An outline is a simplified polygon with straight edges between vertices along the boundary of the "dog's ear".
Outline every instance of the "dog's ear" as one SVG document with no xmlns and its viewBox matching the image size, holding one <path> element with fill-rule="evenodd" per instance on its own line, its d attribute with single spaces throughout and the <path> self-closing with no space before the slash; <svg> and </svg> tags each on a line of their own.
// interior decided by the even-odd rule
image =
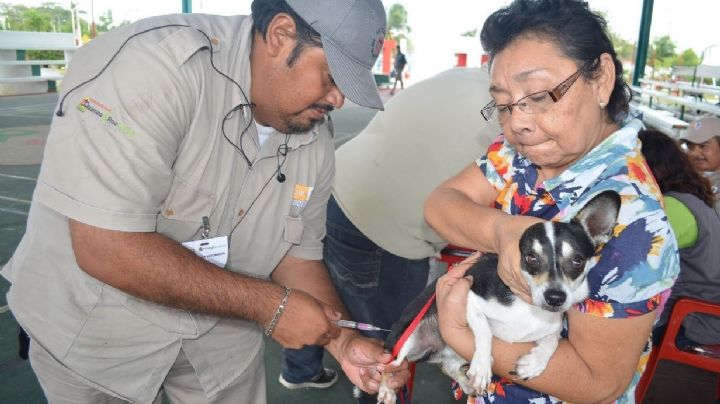
<svg viewBox="0 0 720 404">
<path fill-rule="evenodd" d="M 582 226 L 588 234 L 596 246 L 609 240 L 612 230 L 616 224 L 621 202 L 619 194 L 613 191 L 605 191 L 592 198 L 572 220 Z"/>
</svg>

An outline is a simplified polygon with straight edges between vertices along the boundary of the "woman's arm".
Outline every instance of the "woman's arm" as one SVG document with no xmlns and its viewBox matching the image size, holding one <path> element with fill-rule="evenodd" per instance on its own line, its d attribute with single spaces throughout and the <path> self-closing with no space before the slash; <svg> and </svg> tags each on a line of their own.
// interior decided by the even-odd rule
<svg viewBox="0 0 720 404">
<path fill-rule="evenodd" d="M 519 296 L 529 302 L 529 291 L 527 285 L 519 271 L 520 256 L 519 251 L 519 243 L 520 237 L 527 227 L 542 220 L 536 218 L 523 216 L 511 216 L 493 207 L 498 193 L 475 163 L 472 163 L 461 172 L 442 184 L 431 193 L 426 202 L 424 212 L 426 221 L 443 238 L 453 244 L 486 252 L 499 253 L 498 270 L 502 280 Z"/>
<path fill-rule="evenodd" d="M 567 401 L 578 403 L 601 403 L 614 400 L 627 389 L 650 333 L 656 312 L 651 312 L 638 317 L 611 319 L 587 314 L 571 309 L 568 314 L 570 332 L 568 338 L 561 340 L 547 367 L 540 376 L 526 381 L 516 379 L 517 383 Z M 456 352 L 469 361 L 474 353 L 474 339 L 465 317 L 465 311 L 456 309 L 466 305 L 467 297 L 472 281 L 462 277 L 469 264 L 458 266 L 439 279 L 437 286 L 437 300 L 440 328 L 443 338 Z M 510 343 L 494 338 L 492 352 L 494 373 L 512 380 L 516 378 L 511 374 L 519 357 L 529 352 L 536 345 L 532 343 Z"/>
<path fill-rule="evenodd" d="M 644 347 L 648 340 L 656 312 L 652 312 L 636 317 L 611 319 L 582 313 L 572 308 L 568 313 L 569 329 L 568 339 L 562 339 L 544 372 L 538 377 L 530 380 L 517 382 L 535 390 L 543 392 L 566 401 L 577 403 L 603 403 L 612 401 L 618 397 L 627 389 L 635 371 Z M 531 349 L 535 344 L 513 344 L 494 338 L 492 354 L 494 359 L 493 370 L 495 374 L 513 379 L 509 372 L 513 370 L 517 359 Z"/>
<path fill-rule="evenodd" d="M 425 204 L 424 215 L 429 225 L 450 243 L 489 252 L 498 252 L 495 228 L 510 216 L 492 207 L 498 194 L 475 163 L 471 163 L 465 169 L 436 188 L 429 196 Z"/>
</svg>

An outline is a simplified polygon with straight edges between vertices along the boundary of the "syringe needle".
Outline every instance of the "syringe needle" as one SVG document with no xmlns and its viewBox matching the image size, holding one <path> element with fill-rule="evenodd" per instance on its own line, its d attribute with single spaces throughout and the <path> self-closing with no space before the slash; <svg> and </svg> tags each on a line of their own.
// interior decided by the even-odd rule
<svg viewBox="0 0 720 404">
<path fill-rule="evenodd" d="M 339 327 L 355 329 L 366 331 L 383 331 L 388 332 L 391 330 L 384 329 L 370 324 L 352 321 L 350 320 L 337 320 L 333 322 Z"/>
</svg>

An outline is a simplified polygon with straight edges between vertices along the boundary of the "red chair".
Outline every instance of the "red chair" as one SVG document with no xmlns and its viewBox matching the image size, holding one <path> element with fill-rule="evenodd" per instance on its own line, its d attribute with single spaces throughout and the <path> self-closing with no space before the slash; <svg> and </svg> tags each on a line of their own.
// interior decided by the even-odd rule
<svg viewBox="0 0 720 404">
<path fill-rule="evenodd" d="M 474 250 L 469 249 L 462 247 L 451 245 L 447 245 L 441 252 L 441 256 L 436 260 L 447 264 L 449 268 L 452 265 L 463 260 L 474 252 Z"/>
<path fill-rule="evenodd" d="M 678 332 L 686 316 L 692 313 L 704 313 L 720 316 L 720 305 L 696 299 L 684 298 L 676 302 L 672 311 L 665 334 L 659 346 L 653 349 L 644 372 L 636 388 L 636 402 L 641 403 L 651 382 L 659 360 L 663 359 L 670 360 L 714 372 L 720 374 L 720 355 L 718 357 L 719 345 L 706 346 L 700 345 L 680 350 L 675 343 Z M 717 387 L 717 398 L 720 399 L 720 382 Z"/>
</svg>

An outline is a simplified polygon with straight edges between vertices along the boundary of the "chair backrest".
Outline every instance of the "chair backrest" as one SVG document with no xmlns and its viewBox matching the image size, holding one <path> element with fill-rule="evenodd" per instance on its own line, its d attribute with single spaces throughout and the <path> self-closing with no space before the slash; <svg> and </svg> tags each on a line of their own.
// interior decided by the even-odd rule
<svg viewBox="0 0 720 404">
<path fill-rule="evenodd" d="M 680 350 L 675 343 L 680 328 L 687 315 L 694 313 L 702 313 L 720 316 L 720 305 L 699 299 L 683 298 L 675 302 L 667 327 L 665 334 L 659 346 L 654 349 L 649 359 L 644 373 L 636 388 L 636 402 L 641 403 L 650 384 L 659 360 L 664 359 L 673 361 L 700 368 L 720 374 L 720 358 L 704 355 L 699 353 Z"/>
<path fill-rule="evenodd" d="M 686 316 L 692 313 L 698 313 L 713 314 L 720 317 L 720 304 L 716 304 L 709 302 L 696 299 L 684 298 L 676 302 L 669 320 L 667 330 L 660 347 L 659 359 L 667 359 L 687 364 L 696 367 L 715 372 L 720 374 L 720 358 L 715 358 L 708 356 L 681 350 L 675 345 L 675 340 L 681 326 Z"/>
</svg>

